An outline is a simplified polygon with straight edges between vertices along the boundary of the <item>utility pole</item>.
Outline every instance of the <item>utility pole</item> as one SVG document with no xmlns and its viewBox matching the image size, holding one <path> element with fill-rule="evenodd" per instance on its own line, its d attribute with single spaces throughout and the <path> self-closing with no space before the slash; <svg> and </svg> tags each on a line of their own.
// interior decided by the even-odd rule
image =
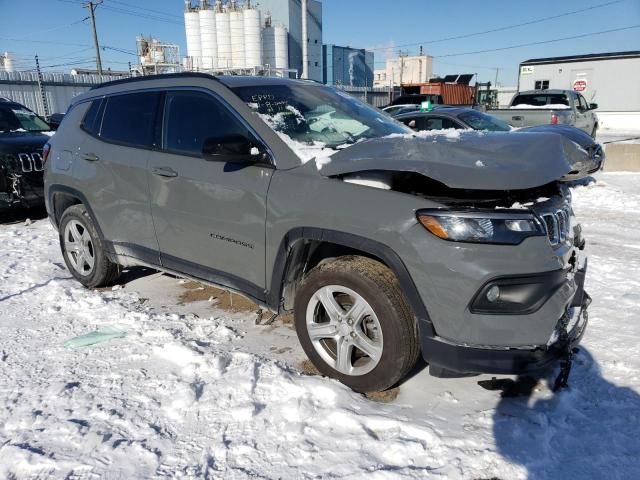
<svg viewBox="0 0 640 480">
<path fill-rule="evenodd" d="M 407 57 L 409 52 L 405 52 L 399 51 L 400 63 L 400 87 L 402 92 L 403 78 L 405 63 L 405 57 Z"/>
<path fill-rule="evenodd" d="M 35 60 L 37 76 L 37 83 L 42 102 L 44 115 L 45 117 L 49 117 L 49 110 L 46 95 L 43 84 L 43 77 L 40 68 L 38 55 L 35 55 Z"/>
<path fill-rule="evenodd" d="M 302 41 L 302 79 L 309 79 L 309 72 L 308 65 L 309 61 L 308 50 L 308 13 L 307 0 L 301 0 Z"/>
<path fill-rule="evenodd" d="M 102 3 L 102 0 L 96 2 L 90 1 L 85 4 L 84 3 L 84 7 L 89 9 L 92 26 L 94 42 L 96 53 L 96 65 L 98 74 L 101 75 L 103 74 L 100 54 L 98 38 L 96 28 L 95 11 L 96 7 Z"/>
</svg>

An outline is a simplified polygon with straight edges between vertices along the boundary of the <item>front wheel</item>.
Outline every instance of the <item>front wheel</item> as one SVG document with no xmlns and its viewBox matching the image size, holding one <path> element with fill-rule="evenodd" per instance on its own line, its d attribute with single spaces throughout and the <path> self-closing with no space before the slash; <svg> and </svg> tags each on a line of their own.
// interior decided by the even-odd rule
<svg viewBox="0 0 640 480">
<path fill-rule="evenodd" d="M 305 353 L 320 372 L 338 380 L 357 391 L 364 392 L 381 391 L 391 387 L 404 377 L 415 364 L 419 353 L 419 343 L 416 323 L 395 276 L 387 267 L 376 261 L 365 257 L 347 256 L 322 264 L 311 271 L 296 295 L 294 313 L 296 330 Z"/>
</svg>

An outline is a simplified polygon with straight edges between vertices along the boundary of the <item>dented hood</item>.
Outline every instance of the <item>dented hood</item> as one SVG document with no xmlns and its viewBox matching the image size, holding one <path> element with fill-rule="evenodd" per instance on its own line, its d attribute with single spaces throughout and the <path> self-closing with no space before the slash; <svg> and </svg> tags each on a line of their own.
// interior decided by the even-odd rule
<svg viewBox="0 0 640 480">
<path fill-rule="evenodd" d="M 412 135 L 392 136 L 362 141 L 332 155 L 329 163 L 322 166 L 320 173 L 326 177 L 366 171 L 391 171 L 419 173 L 453 188 L 481 190 L 512 190 L 534 188 L 558 180 L 571 180 L 585 176 L 599 168 L 602 160 L 559 129 L 558 132 L 536 131 L 519 131 L 490 133 L 476 132 L 462 132 L 457 136 L 416 134 Z M 586 139 L 572 130 L 570 133 L 586 143 Z"/>
</svg>

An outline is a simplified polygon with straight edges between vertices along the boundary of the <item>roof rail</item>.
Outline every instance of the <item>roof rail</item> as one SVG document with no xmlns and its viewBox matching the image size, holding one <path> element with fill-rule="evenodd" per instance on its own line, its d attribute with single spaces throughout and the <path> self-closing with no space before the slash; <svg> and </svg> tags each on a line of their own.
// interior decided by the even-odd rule
<svg viewBox="0 0 640 480">
<path fill-rule="evenodd" d="M 200 72 L 182 72 L 178 73 L 174 73 L 153 75 L 133 77 L 115 80 L 106 82 L 94 86 L 90 89 L 93 90 L 109 86 L 122 84 L 161 79 L 170 78 L 205 78 L 217 80 L 217 77 L 213 75 Z"/>
</svg>

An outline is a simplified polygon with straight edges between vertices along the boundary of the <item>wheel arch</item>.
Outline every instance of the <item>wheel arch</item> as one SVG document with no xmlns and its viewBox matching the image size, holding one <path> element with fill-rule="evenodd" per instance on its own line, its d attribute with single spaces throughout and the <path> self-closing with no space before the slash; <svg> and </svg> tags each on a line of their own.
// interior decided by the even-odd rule
<svg viewBox="0 0 640 480">
<path fill-rule="evenodd" d="M 103 233 L 89 202 L 84 194 L 77 189 L 63 185 L 50 185 L 47 192 L 47 197 L 49 208 L 49 215 L 56 227 L 59 227 L 60 221 L 65 210 L 74 205 L 81 204 L 85 207 L 87 212 L 91 219 L 101 240 L 105 240 Z"/>
<path fill-rule="evenodd" d="M 426 308 L 410 275 L 408 270 L 397 253 L 389 246 L 371 239 L 346 232 L 310 227 L 299 227 L 289 231 L 282 239 L 275 259 L 267 302 L 274 311 L 292 311 L 296 291 L 305 274 L 320 263 L 344 255 L 360 255 L 374 259 L 388 267 L 395 275 L 399 282 L 414 315 L 417 319 L 422 334 L 434 337 L 435 333 Z"/>
</svg>

